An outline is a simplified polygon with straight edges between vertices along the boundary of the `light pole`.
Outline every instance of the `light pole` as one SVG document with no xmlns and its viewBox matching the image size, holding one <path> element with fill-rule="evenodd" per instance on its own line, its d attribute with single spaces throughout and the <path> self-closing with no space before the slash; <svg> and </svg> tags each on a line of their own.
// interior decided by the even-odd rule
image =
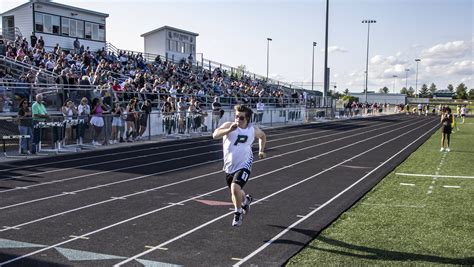
<svg viewBox="0 0 474 267">
<path fill-rule="evenodd" d="M 370 28 L 370 24 L 375 23 L 376 23 L 376 20 L 363 20 L 362 23 L 364 23 L 368 24 L 367 44 L 367 49 L 366 66 L 366 76 L 365 83 L 366 81 L 365 88 L 365 97 L 367 103 L 367 99 L 368 83 L 368 67 L 369 49 L 369 44 Z"/>
<path fill-rule="evenodd" d="M 415 87 L 416 85 L 415 97 L 418 97 L 417 83 L 418 81 L 418 65 L 421 60 L 422 59 L 415 59 L 416 63 L 417 63 L 416 78 L 416 83 Z"/>
<path fill-rule="evenodd" d="M 271 38 L 267 38 L 267 73 L 266 78 L 268 82 L 269 68 L 269 42 L 273 40 Z"/>
<path fill-rule="evenodd" d="M 317 44 L 317 42 L 313 42 L 312 58 L 312 92 L 314 89 L 314 50 Z"/>
<path fill-rule="evenodd" d="M 408 81 L 407 83 L 408 79 L 407 81 L 408 73 L 410 70 L 411 69 L 405 69 L 406 75 L 406 87 L 405 87 L 408 92 Z"/>
<path fill-rule="evenodd" d="M 392 75 L 393 79 L 394 77 L 393 84 L 393 93 L 395 93 L 395 88 L 396 78 L 399 76 L 395 75 Z"/>
</svg>

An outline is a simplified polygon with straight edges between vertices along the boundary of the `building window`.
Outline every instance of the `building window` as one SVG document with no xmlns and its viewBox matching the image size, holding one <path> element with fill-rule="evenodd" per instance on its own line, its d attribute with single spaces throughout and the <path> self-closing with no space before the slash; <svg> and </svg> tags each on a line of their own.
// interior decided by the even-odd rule
<svg viewBox="0 0 474 267">
<path fill-rule="evenodd" d="M 84 38 L 84 21 L 82 21 L 66 18 L 62 17 L 62 35 L 67 36 L 73 37 Z"/>
<path fill-rule="evenodd" d="M 171 49 L 171 40 L 169 39 L 167 39 L 167 48 L 166 46 L 167 51 L 170 51 Z"/>
<path fill-rule="evenodd" d="M 87 22 L 85 22 L 85 39 L 101 41 L 105 41 L 105 25 L 98 24 Z"/>
<path fill-rule="evenodd" d="M 41 32 L 59 35 L 60 23 L 60 17 L 41 13 L 39 12 L 35 12 L 35 31 L 37 32 Z"/>
</svg>

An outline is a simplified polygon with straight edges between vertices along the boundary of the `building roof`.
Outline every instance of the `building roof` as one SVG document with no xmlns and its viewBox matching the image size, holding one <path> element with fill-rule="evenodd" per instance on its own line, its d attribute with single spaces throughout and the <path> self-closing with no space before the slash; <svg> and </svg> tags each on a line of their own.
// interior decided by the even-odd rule
<svg viewBox="0 0 474 267">
<path fill-rule="evenodd" d="M 99 16 L 104 17 L 109 17 L 109 14 L 94 11 L 76 7 L 58 3 L 50 1 L 40 0 L 34 0 L 32 1 L 31 1 L 16 7 L 7 11 L 3 12 L 0 16 L 2 16 L 7 13 L 10 13 L 18 9 L 31 4 L 32 3 L 41 4 L 59 7 L 64 8 L 71 10 Z"/>
<path fill-rule="evenodd" d="M 183 33 L 184 33 L 195 36 L 199 36 L 199 34 L 193 32 L 187 31 L 180 29 L 165 25 L 166 26 L 161 27 L 151 31 L 145 33 L 140 35 L 142 37 L 144 37 L 154 33 L 157 32 L 161 31 L 166 29 L 176 31 Z"/>
</svg>

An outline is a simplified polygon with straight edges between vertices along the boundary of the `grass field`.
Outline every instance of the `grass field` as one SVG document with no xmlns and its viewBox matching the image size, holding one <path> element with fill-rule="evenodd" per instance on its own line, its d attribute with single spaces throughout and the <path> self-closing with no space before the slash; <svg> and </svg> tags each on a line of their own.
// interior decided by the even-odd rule
<svg viewBox="0 0 474 267">
<path fill-rule="evenodd" d="M 290 260 L 286 266 L 323 266 L 330 265 L 353 266 L 391 266 L 474 265 L 474 118 L 467 118 L 465 124 L 459 125 L 460 130 L 452 134 L 451 152 L 440 152 L 440 131 L 436 132 L 432 137 L 367 194 L 364 198 L 343 214 L 304 249 Z M 416 177 L 412 175 L 405 176 L 400 173 L 459 176 L 470 176 L 471 178 Z"/>
</svg>

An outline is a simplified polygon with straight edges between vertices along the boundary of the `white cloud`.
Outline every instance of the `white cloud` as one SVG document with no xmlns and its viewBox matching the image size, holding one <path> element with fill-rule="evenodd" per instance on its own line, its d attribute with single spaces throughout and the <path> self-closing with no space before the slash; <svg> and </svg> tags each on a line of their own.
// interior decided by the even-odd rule
<svg viewBox="0 0 474 267">
<path fill-rule="evenodd" d="M 328 52 L 331 53 L 335 53 L 339 52 L 340 53 L 345 53 L 349 51 L 343 48 L 341 48 L 337 46 L 331 46 L 329 47 L 328 48 Z"/>
<path fill-rule="evenodd" d="M 470 44 L 464 41 L 455 41 L 451 42 L 448 42 L 444 44 L 438 44 L 430 48 L 422 50 L 422 58 L 461 58 L 468 55 L 471 49 Z"/>
</svg>

